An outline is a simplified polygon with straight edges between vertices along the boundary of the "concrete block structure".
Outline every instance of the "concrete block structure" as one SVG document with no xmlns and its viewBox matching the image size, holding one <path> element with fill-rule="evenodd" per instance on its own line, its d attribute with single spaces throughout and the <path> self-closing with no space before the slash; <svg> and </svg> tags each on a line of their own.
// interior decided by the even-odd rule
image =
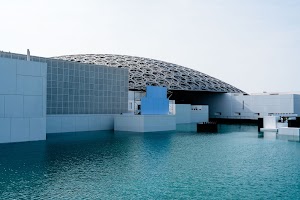
<svg viewBox="0 0 300 200">
<path fill-rule="evenodd" d="M 80 115 L 51 115 L 47 116 L 47 133 L 53 133 L 74 132 L 86 131 L 107 130 L 113 130 L 114 126 L 114 116 L 117 114 L 84 114 Z"/>
<path fill-rule="evenodd" d="M 206 105 L 199 105 L 181 104 L 176 104 L 176 115 L 175 113 L 176 119 L 176 123 L 179 124 L 187 123 L 191 123 L 208 122 L 209 120 L 208 106 Z"/>
<path fill-rule="evenodd" d="M 141 132 L 148 132 L 167 131 L 172 131 L 176 130 L 176 117 L 173 115 L 117 115 L 115 116 L 114 129 L 116 131 L 120 131 Z"/>
<path fill-rule="evenodd" d="M 209 117 L 212 119 L 218 118 L 225 119 L 249 119 L 256 120 L 260 117 L 276 114 L 276 115 L 293 114 L 300 114 L 300 94 L 269 94 L 265 93 L 252 95 L 229 93 L 215 94 L 208 94 L 194 99 L 193 101 L 202 104 L 209 106 Z"/>
<path fill-rule="evenodd" d="M 15 59 L 3 58 L 0 57 L 0 143 L 18 142 L 42 140 L 46 140 L 46 105 L 47 83 L 46 78 L 47 64 L 45 63 L 35 62 Z"/>
<path fill-rule="evenodd" d="M 127 112 L 128 98 L 128 70 L 96 65 L 86 64 L 47 58 L 0 52 L 0 143 L 21 142 L 27 141 L 46 140 L 46 133 L 56 133 L 86 131 L 103 130 L 112 130 L 114 126 L 114 115 L 120 113 Z"/>
</svg>

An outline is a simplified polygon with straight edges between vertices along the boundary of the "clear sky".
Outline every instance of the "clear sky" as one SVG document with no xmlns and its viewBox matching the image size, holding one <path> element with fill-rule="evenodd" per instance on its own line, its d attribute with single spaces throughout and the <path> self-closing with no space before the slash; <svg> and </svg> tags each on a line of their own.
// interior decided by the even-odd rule
<svg viewBox="0 0 300 200">
<path fill-rule="evenodd" d="M 249 93 L 262 92 L 277 92 L 300 91 L 300 0 L 48 0 L 0 0 L 0 11 L 1 24 L 0 29 L 0 50 L 26 54 L 26 48 L 30 49 L 32 55 L 49 57 L 54 56 L 76 54 L 92 54 L 96 53 L 132 55 L 156 59 L 174 63 L 198 70 L 231 84 Z"/>
</svg>

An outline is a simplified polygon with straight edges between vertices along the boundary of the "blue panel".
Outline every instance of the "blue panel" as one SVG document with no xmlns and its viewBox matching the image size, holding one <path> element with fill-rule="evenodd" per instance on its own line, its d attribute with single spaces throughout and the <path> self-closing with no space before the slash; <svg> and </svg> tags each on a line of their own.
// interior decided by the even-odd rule
<svg viewBox="0 0 300 200">
<path fill-rule="evenodd" d="M 167 89 L 166 87 L 152 86 L 147 86 L 146 89 L 146 96 L 152 98 L 166 98 L 167 96 Z"/>
<path fill-rule="evenodd" d="M 146 115 L 154 114 L 159 115 L 164 115 L 168 114 L 169 110 L 169 101 L 167 98 L 167 88 L 165 87 L 151 86 L 147 86 L 146 91 L 146 97 L 143 97 L 141 100 L 141 114 Z"/>
</svg>

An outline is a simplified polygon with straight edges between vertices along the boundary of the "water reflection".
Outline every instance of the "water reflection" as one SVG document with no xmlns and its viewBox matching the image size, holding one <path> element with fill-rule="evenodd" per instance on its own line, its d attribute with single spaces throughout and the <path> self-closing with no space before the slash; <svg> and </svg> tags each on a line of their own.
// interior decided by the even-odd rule
<svg viewBox="0 0 300 200">
<path fill-rule="evenodd" d="M 190 132 L 197 132 L 197 123 L 192 123 L 188 124 L 177 124 L 176 127 L 176 131 L 179 132 L 187 132 L 185 133 Z"/>
<path fill-rule="evenodd" d="M 277 133 L 276 132 L 266 131 L 263 133 L 263 138 L 265 139 L 272 140 L 276 140 L 277 138 Z"/>
<path fill-rule="evenodd" d="M 258 132 L 258 138 L 264 138 L 264 132 Z"/>
<path fill-rule="evenodd" d="M 277 135 L 277 139 L 291 141 L 296 142 L 300 142 L 300 140 L 299 136 L 287 135 Z"/>
<path fill-rule="evenodd" d="M 300 138 L 299 136 L 289 135 L 281 135 L 276 132 L 266 131 L 262 132 L 258 132 L 258 138 L 268 139 L 269 140 L 282 140 L 296 142 L 300 142 Z"/>
<path fill-rule="evenodd" d="M 17 199 L 21 196 L 25 199 L 71 199 L 77 197 L 81 199 L 195 199 L 201 198 L 206 199 L 212 198 L 217 199 L 276 199 L 283 196 L 289 199 L 297 198 L 300 191 L 299 185 L 300 179 L 300 159 L 294 159 L 300 156 L 300 144 L 279 141 L 270 135 L 263 135 L 267 140 L 257 139 L 257 127 L 241 125 L 220 125 L 220 134 L 197 134 L 194 123 L 186 126 L 182 125 L 177 131 L 171 132 L 145 133 L 133 133 L 106 131 L 73 133 L 48 135 L 47 141 L 0 145 L 0 199 Z"/>
<path fill-rule="evenodd" d="M 255 126 L 251 124 L 247 125 L 243 124 L 244 125 L 238 124 L 231 125 L 225 124 L 218 124 L 218 132 L 216 133 L 224 133 L 241 132 L 252 132 L 257 130 L 257 126 Z M 189 124 L 177 124 L 176 129 L 177 132 L 192 133 L 198 132 L 197 131 L 197 123 L 193 123 Z"/>
<path fill-rule="evenodd" d="M 14 192 L 18 193 L 20 191 L 26 188 L 27 183 L 31 183 L 38 188 L 38 184 L 33 181 L 39 177 L 43 177 L 47 168 L 46 153 L 46 141 L 39 141 L 37 142 L 26 142 L 22 143 L 2 144 L 0 146 L 0 194 L 5 191 L 11 189 L 9 188 L 14 188 Z"/>
<path fill-rule="evenodd" d="M 219 124 L 218 127 L 219 133 L 224 133 L 241 132 L 255 132 L 257 130 L 257 126 L 251 125 L 243 125 L 239 124 L 231 125 L 223 124 Z"/>
</svg>

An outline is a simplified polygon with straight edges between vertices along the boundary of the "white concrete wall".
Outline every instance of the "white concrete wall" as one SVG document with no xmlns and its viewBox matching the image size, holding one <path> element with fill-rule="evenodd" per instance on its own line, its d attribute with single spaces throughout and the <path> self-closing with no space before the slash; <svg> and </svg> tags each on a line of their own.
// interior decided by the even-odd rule
<svg viewBox="0 0 300 200">
<path fill-rule="evenodd" d="M 176 104 L 176 123 L 178 124 L 187 123 L 191 123 L 191 105 L 189 104 Z"/>
<path fill-rule="evenodd" d="M 148 132 L 167 131 L 176 130 L 176 117 L 173 115 L 116 115 L 114 121 L 114 130 L 117 131 L 121 131 L 140 132 Z"/>
<path fill-rule="evenodd" d="M 291 94 L 286 94 L 284 95 L 256 95 L 250 96 L 252 99 L 252 104 L 250 108 L 253 112 L 260 113 L 264 116 L 268 115 L 270 113 L 293 113 L 294 111 L 294 96 Z"/>
<path fill-rule="evenodd" d="M 300 95 L 299 94 L 295 94 L 293 95 L 294 97 L 294 113 L 299 115 L 297 116 L 300 116 Z"/>
<path fill-rule="evenodd" d="M 82 114 L 78 115 L 47 115 L 47 121 L 46 119 L 47 125 L 46 124 L 47 129 L 46 130 L 47 134 L 50 133 L 76 132 L 85 131 L 107 130 L 113 130 L 114 126 L 114 114 Z"/>
<path fill-rule="evenodd" d="M 191 116 L 191 122 L 193 123 L 197 122 L 195 123 L 202 122 L 208 122 L 209 120 L 209 109 L 207 105 L 192 105 Z"/>
<path fill-rule="evenodd" d="M 199 105 L 181 104 L 176 104 L 176 115 L 175 113 L 176 119 L 176 123 L 178 124 L 187 123 L 204 122 L 208 122 L 209 120 L 209 116 L 208 112 L 209 110 L 207 105 Z"/>
<path fill-rule="evenodd" d="M 0 58 L 0 143 L 19 142 L 41 140 L 46 140 L 46 86 L 47 64 L 43 63 L 19 60 L 4 58 Z"/>
<path fill-rule="evenodd" d="M 277 122 L 279 119 L 279 117 L 277 116 L 266 116 L 263 118 L 263 122 L 264 126 L 263 128 L 270 129 L 276 129 L 277 127 Z"/>
<path fill-rule="evenodd" d="M 300 113 L 300 102 L 299 105 L 294 107 L 295 95 L 291 94 L 273 95 L 247 95 L 237 94 L 226 93 L 222 94 L 214 94 L 204 95 L 198 100 L 199 104 L 209 105 L 209 118 L 222 118 L 245 119 L 256 119 L 259 117 L 267 116 L 271 113 Z"/>
</svg>

